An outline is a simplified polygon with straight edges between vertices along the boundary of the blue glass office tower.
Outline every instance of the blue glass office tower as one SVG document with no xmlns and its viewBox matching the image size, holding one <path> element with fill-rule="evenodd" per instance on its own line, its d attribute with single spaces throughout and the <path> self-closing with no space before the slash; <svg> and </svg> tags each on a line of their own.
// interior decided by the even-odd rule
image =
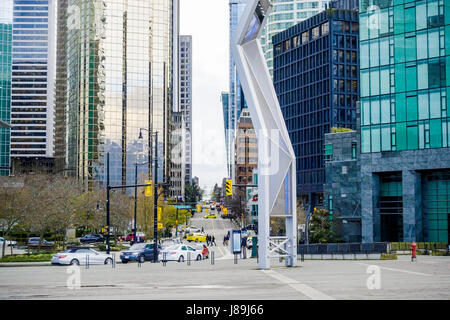
<svg viewBox="0 0 450 320">
<path fill-rule="evenodd" d="M 329 133 L 333 127 L 356 128 L 356 103 L 359 98 L 359 52 L 358 48 L 359 40 L 358 15 L 356 11 L 333 9 L 328 9 L 274 36 L 272 41 L 274 46 L 274 84 L 293 147 L 297 158 L 297 195 L 308 198 L 308 202 L 312 205 L 322 202 L 323 194 L 323 185 L 325 181 L 324 160 L 324 134 Z"/>
<path fill-rule="evenodd" d="M 12 41 L 12 0 L 7 0 L 0 3 L 0 120 L 5 123 L 10 124 L 11 99 L 11 63 Z M 10 128 L 5 128 L 0 125 L 0 176 L 9 175 L 10 170 L 5 168 L 10 167 Z"/>
<path fill-rule="evenodd" d="M 225 133 L 226 139 L 227 165 L 228 176 L 232 178 L 233 172 L 232 165 L 234 162 L 234 143 L 235 131 L 241 110 L 245 107 L 245 101 L 234 61 L 230 53 L 229 68 L 229 96 L 228 100 L 229 102 L 227 115 L 224 114 Z M 230 16 L 229 35 L 229 39 L 230 49 L 233 44 L 232 41 L 239 23 L 239 20 L 246 6 L 247 0 L 230 0 L 229 3 Z"/>
</svg>

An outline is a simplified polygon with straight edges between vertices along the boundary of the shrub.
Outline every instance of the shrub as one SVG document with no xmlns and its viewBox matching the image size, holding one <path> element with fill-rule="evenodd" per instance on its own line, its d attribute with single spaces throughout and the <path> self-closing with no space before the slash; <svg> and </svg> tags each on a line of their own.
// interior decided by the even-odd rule
<svg viewBox="0 0 450 320">
<path fill-rule="evenodd" d="M 50 261 L 53 255 L 53 253 L 49 253 L 47 252 L 45 253 L 21 254 L 19 255 L 10 255 L 6 256 L 1 259 L 0 258 L 0 262 L 45 262 Z"/>
<path fill-rule="evenodd" d="M 380 260 L 397 260 L 397 256 L 396 254 L 392 254 L 382 253 L 381 256 Z"/>
</svg>

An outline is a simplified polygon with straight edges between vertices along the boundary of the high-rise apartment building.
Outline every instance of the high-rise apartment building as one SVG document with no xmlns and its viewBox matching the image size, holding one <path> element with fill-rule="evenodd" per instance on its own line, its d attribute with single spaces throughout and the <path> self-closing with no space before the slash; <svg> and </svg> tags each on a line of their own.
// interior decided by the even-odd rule
<svg viewBox="0 0 450 320">
<path fill-rule="evenodd" d="M 192 48 L 192 36 L 188 35 L 181 35 L 179 42 L 179 64 L 180 68 L 179 79 L 179 101 L 180 111 L 183 115 L 185 137 L 184 139 L 185 143 L 184 156 L 185 160 L 184 164 L 185 168 L 185 184 L 191 184 L 192 176 L 192 63 L 193 59 Z"/>
<path fill-rule="evenodd" d="M 418 0 L 372 1 L 360 0 L 361 97 L 361 190 L 362 242 L 383 241 L 411 241 L 450 242 L 450 121 L 448 108 L 450 101 L 450 2 L 442 0 Z"/>
<path fill-rule="evenodd" d="M 170 176 L 171 189 L 170 190 L 170 197 L 179 200 L 183 200 L 185 193 L 185 172 L 186 168 L 185 161 L 185 154 L 186 142 L 185 127 L 184 116 L 183 112 L 172 112 L 171 117 L 172 117 L 171 124 L 171 142 L 170 157 L 171 161 Z"/>
<path fill-rule="evenodd" d="M 173 9 L 171 0 L 142 1 L 138 0 L 107 0 L 103 1 L 73 0 L 69 2 L 69 17 L 79 17 L 79 24 L 71 23 L 67 31 L 67 110 L 65 118 L 66 128 L 66 169 L 74 172 L 89 188 L 105 181 L 106 154 L 110 153 L 110 181 L 112 185 L 134 182 L 134 163 L 142 163 L 138 174 L 150 172 L 152 165 L 149 161 L 154 153 L 154 148 L 158 147 L 158 182 L 169 179 L 169 163 L 171 107 L 172 65 L 172 27 Z M 158 133 L 158 142 L 156 146 L 152 133 Z M 142 133 L 143 139 L 138 139 L 142 128 Z"/>
<path fill-rule="evenodd" d="M 356 129 L 356 105 L 359 98 L 359 80 L 358 76 L 359 52 L 358 48 L 359 40 L 358 15 L 356 11 L 333 9 L 322 12 L 276 35 L 273 39 L 275 52 L 274 61 L 274 85 L 294 150 L 297 160 L 297 194 L 308 199 L 309 204 L 314 205 L 323 201 L 323 186 L 325 182 L 324 155 L 324 135 L 331 132 L 332 127 Z"/>
<path fill-rule="evenodd" d="M 36 166 L 33 162 L 37 161 L 37 166 L 44 164 L 53 167 L 54 145 L 54 85 L 56 65 L 55 55 L 56 51 L 56 0 L 13 0 L 13 31 L 12 54 L 12 79 L 11 132 L 11 154 L 13 165 L 17 171 L 27 171 L 26 166 Z"/>
<path fill-rule="evenodd" d="M 13 21 L 12 12 L 12 0 L 0 2 L 0 121 L 2 122 L 0 126 L 0 176 L 8 176 L 10 173 L 10 128 L 6 125 L 10 123 L 11 101 L 11 73 L 12 51 L 12 25 Z"/>
<path fill-rule="evenodd" d="M 256 134 L 254 129 L 248 109 L 243 109 L 239 118 L 235 141 L 235 178 L 236 184 L 252 184 L 252 170 L 257 167 L 258 158 Z"/>
</svg>

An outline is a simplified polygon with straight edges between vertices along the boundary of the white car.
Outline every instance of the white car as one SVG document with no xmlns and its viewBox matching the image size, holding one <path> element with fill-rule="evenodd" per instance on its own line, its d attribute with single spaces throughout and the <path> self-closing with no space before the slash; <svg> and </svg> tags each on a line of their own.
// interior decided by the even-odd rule
<svg viewBox="0 0 450 320">
<path fill-rule="evenodd" d="M 162 248 L 167 248 L 172 246 L 177 245 L 182 243 L 181 239 L 179 237 L 177 238 L 163 239 L 161 240 L 161 244 Z"/>
<path fill-rule="evenodd" d="M 167 248 L 161 251 L 158 256 L 158 260 L 161 261 L 165 260 L 170 261 L 174 261 L 183 262 L 188 260 L 188 255 L 190 255 L 190 260 L 195 260 L 199 261 L 203 259 L 202 250 L 196 249 L 189 245 L 183 244 L 179 244 Z"/>
<path fill-rule="evenodd" d="M 17 245 L 17 242 L 16 241 L 12 241 L 6 240 L 6 246 L 13 246 Z M 3 247 L 5 239 L 2 237 L 0 237 L 0 248 Z"/>
<path fill-rule="evenodd" d="M 203 231 L 199 228 L 194 226 L 188 226 L 190 227 L 186 227 L 185 230 L 186 233 L 196 233 L 201 232 Z"/>
<path fill-rule="evenodd" d="M 89 261 L 89 265 L 94 264 L 109 264 L 113 262 L 112 255 L 99 252 L 95 250 L 88 248 L 72 248 L 56 254 L 52 256 L 51 262 L 52 264 L 71 265 L 86 265 Z"/>
</svg>

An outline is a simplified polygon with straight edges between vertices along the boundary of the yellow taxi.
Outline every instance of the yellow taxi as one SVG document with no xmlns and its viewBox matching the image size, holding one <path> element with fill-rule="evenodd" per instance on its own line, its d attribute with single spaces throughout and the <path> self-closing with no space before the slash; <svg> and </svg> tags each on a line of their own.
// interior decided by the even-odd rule
<svg viewBox="0 0 450 320">
<path fill-rule="evenodd" d="M 189 242 L 193 241 L 198 242 L 206 242 L 206 235 L 202 233 L 189 233 L 188 235 L 187 233 L 186 240 Z"/>
<path fill-rule="evenodd" d="M 208 214 L 210 215 L 205 215 L 204 218 L 207 219 L 216 219 L 217 218 L 217 214 Z"/>
</svg>

